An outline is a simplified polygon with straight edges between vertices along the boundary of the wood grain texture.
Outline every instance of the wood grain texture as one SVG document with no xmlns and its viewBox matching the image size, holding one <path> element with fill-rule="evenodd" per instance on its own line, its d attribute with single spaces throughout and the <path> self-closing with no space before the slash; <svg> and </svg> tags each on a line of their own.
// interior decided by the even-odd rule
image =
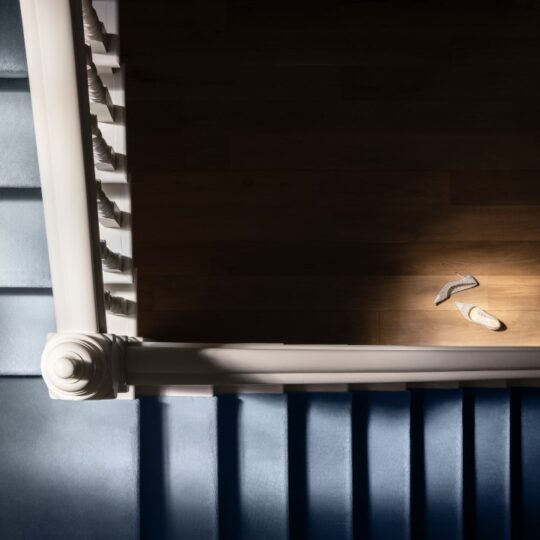
<svg viewBox="0 0 540 540">
<path fill-rule="evenodd" d="M 381 313 L 380 326 L 380 344 L 407 345 L 432 345 L 453 346 L 457 345 L 470 346 L 538 346 L 540 342 L 538 335 L 538 330 L 540 323 L 540 311 L 512 311 L 492 310 L 493 314 L 499 318 L 506 326 L 506 331 L 492 332 L 478 325 L 467 323 L 459 312 L 455 310 L 434 312 L 416 311 L 412 316 L 411 312 L 391 311 Z"/>
<path fill-rule="evenodd" d="M 122 2 L 122 37 L 127 69 L 128 149 L 133 182 L 135 249 L 139 287 L 140 334 L 160 340 L 429 345 L 540 345 L 540 109 L 537 98 L 540 87 L 540 12 L 537 0 L 520 0 L 498 3 L 476 1 L 381 2 L 325 0 L 283 2 L 198 0 L 178 2 Z M 489 309 L 507 324 L 505 332 L 493 333 L 466 322 L 449 301 L 435 308 L 432 301 L 440 286 L 458 272 L 475 274 L 482 285 L 455 298 Z"/>
</svg>

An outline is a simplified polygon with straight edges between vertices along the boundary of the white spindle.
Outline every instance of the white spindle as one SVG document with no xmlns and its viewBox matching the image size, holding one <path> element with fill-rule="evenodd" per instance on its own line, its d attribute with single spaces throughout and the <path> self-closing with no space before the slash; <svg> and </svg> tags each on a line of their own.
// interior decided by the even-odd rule
<svg viewBox="0 0 540 540">
<path fill-rule="evenodd" d="M 103 23 L 100 21 L 96 12 L 92 5 L 92 0 L 82 0 L 82 9 L 85 41 L 91 48 L 93 52 L 103 53 L 107 52 L 109 45 L 109 38 L 105 30 Z"/>
<path fill-rule="evenodd" d="M 124 271 L 124 259 L 121 254 L 111 251 L 107 246 L 106 241 L 102 240 L 100 242 L 100 255 L 104 272 L 111 272 L 118 273 Z"/>
<path fill-rule="evenodd" d="M 94 164 L 96 169 L 104 171 L 114 171 L 116 167 L 116 158 L 113 150 L 106 142 L 98 126 L 97 119 L 94 115 L 91 118 L 91 131 L 93 148 Z"/>
<path fill-rule="evenodd" d="M 99 121 L 110 123 L 114 122 L 114 109 L 111 98 L 107 89 L 103 83 L 92 58 L 92 53 L 89 47 L 86 47 L 86 61 L 88 89 L 91 113 L 96 115 Z"/>
<path fill-rule="evenodd" d="M 115 202 L 111 201 L 104 192 L 100 181 L 96 181 L 97 202 L 99 221 L 104 227 L 113 228 L 117 228 L 121 227 L 121 222 L 122 214 Z"/>
<path fill-rule="evenodd" d="M 105 305 L 105 309 L 110 312 L 114 314 L 123 315 L 128 315 L 128 302 L 124 297 L 113 296 L 110 292 L 106 290 L 104 294 Z"/>
<path fill-rule="evenodd" d="M 106 100 L 106 90 L 97 71 L 97 69 L 92 59 L 91 50 L 87 46 L 86 51 L 86 62 L 89 96 L 91 102 L 95 102 L 104 103 Z"/>
</svg>

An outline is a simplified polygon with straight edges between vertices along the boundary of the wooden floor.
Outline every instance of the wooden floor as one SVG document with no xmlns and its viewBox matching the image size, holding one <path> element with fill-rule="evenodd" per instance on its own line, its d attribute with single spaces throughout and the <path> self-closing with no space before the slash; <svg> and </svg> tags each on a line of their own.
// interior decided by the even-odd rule
<svg viewBox="0 0 540 540">
<path fill-rule="evenodd" d="M 533 2 L 339 2 L 155 1 L 133 1 L 122 3 L 122 37 L 127 73 L 128 149 L 133 186 L 136 265 L 139 273 L 140 335 L 161 340 L 193 341 L 442 345 L 540 345 L 540 20 Z M 435 308 L 432 301 L 440 286 L 458 273 L 473 273 L 482 285 L 455 298 L 478 304 L 502 319 L 508 329 L 497 334 L 467 323 L 449 301 Z"/>
</svg>

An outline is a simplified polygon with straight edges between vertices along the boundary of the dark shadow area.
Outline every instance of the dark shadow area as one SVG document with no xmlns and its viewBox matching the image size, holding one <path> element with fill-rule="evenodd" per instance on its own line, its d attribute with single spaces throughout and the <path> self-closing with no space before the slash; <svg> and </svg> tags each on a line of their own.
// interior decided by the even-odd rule
<svg viewBox="0 0 540 540">
<path fill-rule="evenodd" d="M 473 540 L 477 538 L 476 523 L 476 510 L 475 506 L 476 498 L 475 465 L 475 409 L 474 405 L 475 397 L 475 391 L 472 389 L 464 389 L 463 392 L 463 540 Z"/>
<path fill-rule="evenodd" d="M 424 447 L 425 443 L 424 438 L 424 416 L 423 393 L 420 389 L 411 393 L 411 538 L 419 539 L 424 539 L 426 535 L 425 524 L 426 517 L 425 512 L 425 485 L 426 481 L 424 467 L 425 452 Z"/>
<path fill-rule="evenodd" d="M 540 218 L 533 206 L 540 204 L 537 176 L 540 160 L 537 150 L 538 120 L 536 62 L 540 49 L 537 33 L 540 13 L 531 2 L 343 2 L 338 0 L 285 2 L 191 1 L 180 3 L 158 1 L 150 12 L 143 1 L 122 5 L 122 39 L 126 60 L 129 161 L 132 177 L 141 333 L 161 340 L 180 341 L 384 344 L 530 344 L 530 333 L 517 333 L 528 313 L 509 314 L 508 331 L 497 334 L 479 333 L 445 306 L 434 311 L 432 300 L 439 287 L 456 272 L 488 276 L 540 276 Z M 503 315 L 521 309 L 504 290 L 497 309 Z M 540 300 L 526 309 L 540 312 Z"/>
<path fill-rule="evenodd" d="M 140 439 L 140 516 L 141 540 L 162 540 L 166 539 L 167 523 L 167 508 L 165 496 L 166 475 L 165 466 L 166 436 L 163 432 L 164 414 L 163 409 L 166 405 L 158 398 L 152 397 L 142 397 L 140 401 Z"/>
<path fill-rule="evenodd" d="M 4 188 L 0 188 L 0 201 L 41 201 L 41 188 L 26 188 L 22 189 Z"/>
<path fill-rule="evenodd" d="M 239 467 L 239 461 L 240 457 L 239 448 L 238 418 L 240 401 L 236 395 L 220 396 L 219 400 L 217 430 L 218 452 L 217 456 L 218 466 L 218 475 L 219 525 L 220 537 L 227 538 L 233 538 L 238 537 L 238 533 L 241 529 L 241 501 Z"/>
<path fill-rule="evenodd" d="M 125 115 L 126 117 L 125 107 L 121 106 L 115 105 L 113 107 L 113 113 L 114 124 L 116 125 L 125 126 Z"/>
<path fill-rule="evenodd" d="M 532 536 L 527 536 L 527 531 L 523 529 L 523 485 L 522 442 L 523 438 L 522 425 L 522 403 L 524 390 L 518 389 L 513 389 L 510 398 L 511 413 L 510 420 L 510 460 L 511 464 L 510 479 L 511 507 L 510 511 L 511 515 L 511 532 L 512 538 L 532 538 Z"/>
<path fill-rule="evenodd" d="M 368 417 L 367 413 L 369 405 L 366 392 L 353 392 L 352 397 L 352 439 L 353 451 L 352 455 L 353 459 L 353 507 L 354 511 L 353 520 L 353 524 L 354 538 L 370 538 L 371 534 L 369 524 L 369 517 L 371 510 L 369 492 L 369 481 L 368 442 Z"/>
<path fill-rule="evenodd" d="M 307 537 L 307 523 L 308 519 L 307 494 L 307 443 L 306 439 L 307 427 L 307 405 L 308 395 L 301 393 L 291 393 L 288 397 L 288 431 L 289 483 L 289 517 L 290 537 L 301 540 Z"/>
</svg>

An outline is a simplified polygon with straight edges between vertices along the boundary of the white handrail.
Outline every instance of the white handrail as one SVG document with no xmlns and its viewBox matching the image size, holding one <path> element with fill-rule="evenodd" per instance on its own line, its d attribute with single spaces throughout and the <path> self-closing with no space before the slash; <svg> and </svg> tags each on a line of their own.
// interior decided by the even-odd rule
<svg viewBox="0 0 540 540">
<path fill-rule="evenodd" d="M 147 389 L 154 388 L 158 394 L 168 387 L 195 385 L 216 386 L 239 385 L 342 385 L 376 383 L 406 383 L 493 380 L 540 379 L 540 348 L 486 347 L 440 347 L 332 346 L 260 344 L 209 344 L 159 343 L 122 340 L 116 336 L 60 334 L 49 340 L 42 359 L 43 372 L 52 395 L 66 399 L 91 399 L 97 396 L 112 398 L 130 385 Z M 94 364 L 93 374 L 83 383 L 77 374 L 88 369 L 88 363 Z M 75 391 L 70 393 L 71 383 Z"/>
<path fill-rule="evenodd" d="M 42 189 L 45 219 L 57 328 L 59 332 L 103 332 L 107 331 L 103 296 L 103 284 L 100 263 L 95 181 L 90 132 L 90 116 L 81 4 L 79 0 L 20 0 Z"/>
</svg>

